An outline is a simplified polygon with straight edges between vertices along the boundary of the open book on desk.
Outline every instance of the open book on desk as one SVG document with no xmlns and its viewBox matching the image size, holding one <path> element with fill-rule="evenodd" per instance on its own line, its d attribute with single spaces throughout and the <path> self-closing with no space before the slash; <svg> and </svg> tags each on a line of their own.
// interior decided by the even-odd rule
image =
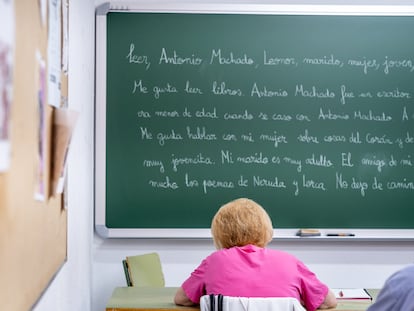
<svg viewBox="0 0 414 311">
<path fill-rule="evenodd" d="M 372 300 L 372 298 L 370 294 L 363 288 L 334 288 L 332 289 L 331 289 L 337 299 L 346 299 L 365 300 Z"/>
</svg>

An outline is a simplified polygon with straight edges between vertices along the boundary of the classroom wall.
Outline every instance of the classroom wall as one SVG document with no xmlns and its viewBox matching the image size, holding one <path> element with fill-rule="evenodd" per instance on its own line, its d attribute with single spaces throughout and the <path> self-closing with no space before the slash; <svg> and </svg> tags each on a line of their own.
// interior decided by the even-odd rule
<svg viewBox="0 0 414 311">
<path fill-rule="evenodd" d="M 105 1 L 81 0 L 70 0 L 69 106 L 81 112 L 73 139 L 69 156 L 68 195 L 68 259 L 35 307 L 34 311 L 58 310 L 63 311 L 82 310 L 103 311 L 114 287 L 125 285 L 121 261 L 125 256 L 155 251 L 160 254 L 167 286 L 178 286 L 203 258 L 213 251 L 212 240 L 144 239 L 117 239 L 105 240 L 94 234 L 93 221 L 93 136 L 94 114 L 94 12 L 95 6 Z M 269 246 L 290 252 L 300 258 L 324 281 L 331 287 L 381 287 L 384 281 L 391 273 L 414 261 L 414 251 L 413 242 L 348 242 L 279 241 L 275 240 Z M 414 1 L 356 1 L 352 3 L 414 5 Z M 340 4 L 341 1 L 287 1 L 283 3 L 324 4 L 329 2 Z M 174 1 L 151 1 L 138 1 L 140 3 L 152 3 L 157 6 L 178 3 Z M 227 3 L 258 3 L 258 1 L 227 1 Z M 262 1 L 260 3 L 282 3 L 284 1 Z M 201 0 L 193 1 L 187 0 L 186 2 L 208 3 Z M 222 2 L 209 0 L 209 4 Z"/>
<path fill-rule="evenodd" d="M 73 136 L 68 157 L 69 167 L 67 185 L 68 231 L 67 240 L 68 238 L 67 260 L 37 303 L 34 307 L 33 311 L 47 311 L 92 310 L 91 302 L 92 282 L 92 271 L 93 219 L 93 138 L 94 84 L 94 18 L 95 6 L 93 0 L 69 0 L 69 75 L 68 89 L 69 107 L 80 112 Z"/>
</svg>

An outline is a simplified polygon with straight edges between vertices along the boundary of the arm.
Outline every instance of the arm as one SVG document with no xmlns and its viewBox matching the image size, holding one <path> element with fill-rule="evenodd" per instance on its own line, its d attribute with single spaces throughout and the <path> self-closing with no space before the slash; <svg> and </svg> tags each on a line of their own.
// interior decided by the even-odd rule
<svg viewBox="0 0 414 311">
<path fill-rule="evenodd" d="M 177 291 L 175 296 L 174 298 L 174 302 L 176 305 L 191 306 L 195 305 L 187 296 L 185 292 L 181 286 Z"/>
<path fill-rule="evenodd" d="M 329 290 L 324 300 L 320 306 L 319 305 L 318 309 L 325 309 L 334 308 L 337 306 L 337 302 L 336 298 L 334 294 L 331 290 Z"/>
</svg>

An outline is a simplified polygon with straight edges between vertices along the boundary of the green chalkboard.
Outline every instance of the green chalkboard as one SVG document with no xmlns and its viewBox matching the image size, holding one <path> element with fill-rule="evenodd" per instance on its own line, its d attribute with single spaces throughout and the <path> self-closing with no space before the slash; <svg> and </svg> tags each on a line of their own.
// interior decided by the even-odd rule
<svg viewBox="0 0 414 311">
<path fill-rule="evenodd" d="M 247 14 L 108 12 L 105 16 L 103 35 L 102 62 L 97 61 L 97 67 L 102 67 L 103 90 L 97 89 L 97 131 L 98 185 L 97 198 L 103 202 L 99 208 L 107 229 L 161 228 L 190 229 L 209 228 L 212 216 L 222 204 L 239 197 L 248 197 L 257 201 L 269 212 L 276 228 L 315 228 L 414 229 L 414 47 L 414 16 L 368 16 Z"/>
</svg>

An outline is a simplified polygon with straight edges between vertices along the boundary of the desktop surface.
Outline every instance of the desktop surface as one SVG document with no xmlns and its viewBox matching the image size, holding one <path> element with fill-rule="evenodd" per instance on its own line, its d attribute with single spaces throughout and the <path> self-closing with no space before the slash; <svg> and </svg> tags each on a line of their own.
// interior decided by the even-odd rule
<svg viewBox="0 0 414 311">
<path fill-rule="evenodd" d="M 174 296 L 177 290 L 177 287 L 117 287 L 114 291 L 106 307 L 106 311 L 198 311 L 200 310 L 199 306 L 187 307 L 175 305 L 173 301 Z M 372 302 L 365 300 L 339 300 L 337 308 L 330 310 L 341 311 L 362 311 L 367 309 Z M 379 290 L 369 289 L 368 291 L 375 300 L 375 298 Z"/>
</svg>

